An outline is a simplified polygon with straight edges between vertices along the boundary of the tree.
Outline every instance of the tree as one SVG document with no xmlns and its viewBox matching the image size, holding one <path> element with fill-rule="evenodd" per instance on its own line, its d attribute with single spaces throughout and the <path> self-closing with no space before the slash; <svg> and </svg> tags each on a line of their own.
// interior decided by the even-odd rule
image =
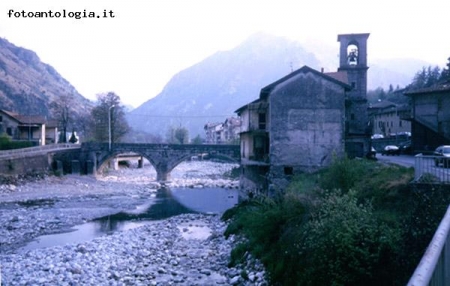
<svg viewBox="0 0 450 286">
<path fill-rule="evenodd" d="M 166 134 L 167 142 L 170 144 L 187 144 L 189 141 L 189 134 L 188 130 L 184 127 L 181 127 L 175 128 L 171 126 L 168 130 Z"/>
<path fill-rule="evenodd" d="M 202 144 L 203 142 L 202 137 L 201 139 L 200 135 L 197 135 L 196 137 L 192 139 L 191 144 Z"/>
<path fill-rule="evenodd" d="M 72 97 L 68 95 L 62 95 L 56 101 L 51 102 L 49 106 L 52 111 L 54 117 L 62 131 L 59 140 L 64 143 L 67 142 L 66 133 L 67 133 L 67 129 L 72 120 L 70 113 L 70 108 L 73 104 Z"/>
<path fill-rule="evenodd" d="M 74 144 L 75 143 L 79 140 L 76 138 L 75 132 L 76 131 L 72 130 L 72 134 L 69 140 L 69 142 Z"/>
<path fill-rule="evenodd" d="M 411 86 L 412 88 L 417 89 L 424 87 L 427 81 L 427 77 L 426 68 L 424 67 L 423 66 L 422 70 L 418 71 L 415 75 L 411 84 Z"/>
<path fill-rule="evenodd" d="M 175 130 L 175 137 L 179 143 L 180 144 L 185 144 L 189 143 L 189 134 L 188 130 L 184 127 L 180 127 Z"/>
<path fill-rule="evenodd" d="M 448 61 L 445 68 L 442 70 L 441 75 L 440 81 L 445 82 L 450 82 L 450 58 L 449 56 Z"/>
<path fill-rule="evenodd" d="M 92 139 L 95 141 L 106 142 L 110 139 L 111 143 L 120 142 L 130 129 L 125 117 L 125 107 L 121 104 L 120 97 L 113 92 L 110 92 L 97 95 L 97 106 L 92 109 L 90 126 Z M 111 131 L 111 138 L 109 136 L 109 131 Z M 111 130 L 108 130 L 110 126 Z"/>
</svg>

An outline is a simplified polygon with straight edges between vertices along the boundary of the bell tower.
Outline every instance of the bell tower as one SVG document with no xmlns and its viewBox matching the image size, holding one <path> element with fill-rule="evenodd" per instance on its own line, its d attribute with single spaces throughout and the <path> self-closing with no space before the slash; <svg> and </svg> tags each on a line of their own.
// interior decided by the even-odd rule
<svg viewBox="0 0 450 286">
<path fill-rule="evenodd" d="M 338 35 L 338 42 L 340 42 L 339 63 L 338 71 L 347 73 L 348 84 L 353 88 L 347 93 L 346 102 L 345 134 L 346 138 L 346 152 L 349 157 L 363 157 L 369 153 L 371 145 L 370 142 L 371 128 L 368 115 L 367 88 L 367 71 L 369 68 L 367 65 L 367 40 L 370 34 L 365 33 L 361 34 L 342 34 Z"/>
</svg>

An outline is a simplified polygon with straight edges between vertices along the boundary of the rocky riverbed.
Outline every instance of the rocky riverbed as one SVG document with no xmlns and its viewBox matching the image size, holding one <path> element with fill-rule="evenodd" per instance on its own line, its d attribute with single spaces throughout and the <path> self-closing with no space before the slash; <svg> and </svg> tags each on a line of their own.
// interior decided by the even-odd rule
<svg viewBox="0 0 450 286">
<path fill-rule="evenodd" d="M 220 218 L 220 214 L 185 214 L 149 223 L 136 228 L 98 237 L 89 241 L 29 250 L 19 248 L 40 235 L 68 231 L 73 226 L 121 211 L 131 211 L 144 202 L 161 187 L 154 182 L 157 173 L 153 169 L 145 165 L 143 169 L 130 168 L 113 171 L 101 176 L 69 176 L 57 177 L 47 176 L 38 180 L 17 183 L 13 180 L 0 186 L 0 269 L 1 285 L 267 285 L 262 264 L 248 256 L 247 264 L 229 268 L 230 251 L 236 242 L 236 238 L 225 239 L 223 235 L 226 225 Z M 228 188 L 237 188 L 237 182 L 222 176 L 237 165 L 209 162 L 188 162 L 182 164 L 173 171 L 170 186 L 197 188 L 216 186 Z"/>
</svg>

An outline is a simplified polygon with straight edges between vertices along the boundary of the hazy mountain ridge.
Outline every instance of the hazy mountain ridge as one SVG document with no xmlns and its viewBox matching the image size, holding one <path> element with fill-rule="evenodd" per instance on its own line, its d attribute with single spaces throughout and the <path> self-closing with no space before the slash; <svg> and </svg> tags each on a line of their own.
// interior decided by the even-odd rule
<svg viewBox="0 0 450 286">
<path fill-rule="evenodd" d="M 298 68 L 301 62 L 306 65 L 317 66 L 318 62 L 314 55 L 305 51 L 299 44 L 282 38 L 274 42 L 272 35 L 256 34 L 234 49 L 215 53 L 201 62 L 176 74 L 167 84 L 159 95 L 151 99 L 132 111 L 128 117 L 130 125 L 136 129 L 164 136 L 170 126 L 186 126 L 190 132 L 191 137 L 204 134 L 203 127 L 206 122 L 220 122 L 233 115 L 235 110 L 248 102 L 258 98 L 260 89 L 264 86 L 291 72 L 291 68 Z"/>
<path fill-rule="evenodd" d="M 49 104 L 62 95 L 71 95 L 74 102 L 73 109 L 74 115 L 85 116 L 93 105 L 93 103 L 78 93 L 76 89 L 51 66 L 42 62 L 35 52 L 24 48 L 18 47 L 4 39 L 0 38 L 0 109 L 3 109 L 23 114 L 34 115 L 40 115 L 50 117 Z"/>
<path fill-rule="evenodd" d="M 317 42 L 301 44 L 284 38 L 259 33 L 252 36 L 234 49 L 227 51 L 217 52 L 204 60 L 176 74 L 166 85 L 160 94 L 146 102 L 129 113 L 128 118 L 130 124 L 134 129 L 164 136 L 170 126 L 180 126 L 187 127 L 192 138 L 199 134 L 204 136 L 203 125 L 209 122 L 222 122 L 229 116 L 233 116 L 236 109 L 258 98 L 261 88 L 286 75 L 294 69 L 307 65 L 318 70 L 324 67 L 326 72 L 336 71 L 338 67 L 338 50 L 321 44 Z M 428 65 L 423 61 L 411 59 L 398 59 L 394 60 L 375 60 L 369 63 L 368 80 L 368 90 L 380 87 L 387 89 L 390 85 L 403 87 L 410 83 L 415 73 L 422 67 Z M 315 52 L 319 53 L 316 57 Z"/>
</svg>

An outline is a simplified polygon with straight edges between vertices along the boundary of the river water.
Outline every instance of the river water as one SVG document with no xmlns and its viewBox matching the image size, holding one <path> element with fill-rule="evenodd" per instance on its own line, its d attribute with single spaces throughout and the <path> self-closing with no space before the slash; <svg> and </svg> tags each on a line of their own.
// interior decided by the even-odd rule
<svg viewBox="0 0 450 286">
<path fill-rule="evenodd" d="M 219 214 L 232 207 L 238 203 L 238 190 L 234 189 L 216 188 L 179 188 L 173 189 L 165 188 L 161 188 L 144 203 L 137 206 L 135 210 L 124 211 L 111 215 L 105 216 L 83 224 L 75 226 L 68 232 L 41 236 L 32 241 L 20 249 L 22 251 L 71 243 L 78 243 L 94 239 L 96 237 L 104 235 L 108 235 L 118 231 L 124 231 L 157 221 L 163 219 L 182 214 L 191 213 L 204 213 Z"/>
</svg>

